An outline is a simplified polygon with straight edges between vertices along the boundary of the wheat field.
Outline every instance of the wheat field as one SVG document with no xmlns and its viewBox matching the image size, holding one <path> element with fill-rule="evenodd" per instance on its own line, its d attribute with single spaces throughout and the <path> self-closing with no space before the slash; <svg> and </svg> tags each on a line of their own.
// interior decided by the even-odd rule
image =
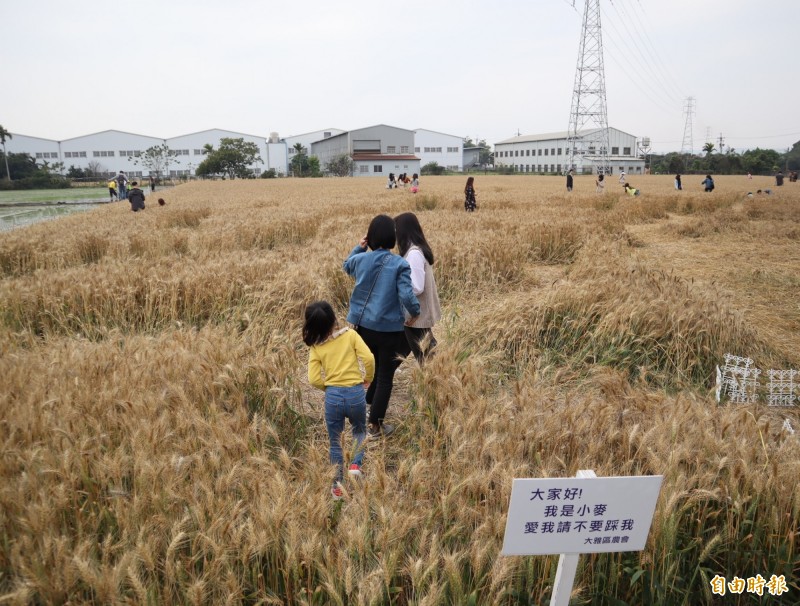
<svg viewBox="0 0 800 606">
<path fill-rule="evenodd" d="M 789 183 L 769 196 L 747 198 L 745 192 L 772 186 L 769 178 L 718 177 L 716 192 L 703 194 L 699 176 L 684 176 L 684 192 L 675 192 L 670 175 L 630 178 L 643 195 L 626 198 L 614 178 L 596 195 L 592 176 L 578 176 L 569 195 L 561 177 L 475 176 L 479 211 L 463 212 L 463 177 L 423 177 L 420 194 L 385 189 L 379 179 L 290 179 L 188 183 L 165 194 L 167 205 L 133 214 L 124 202 L 0 235 L 0 604 L 299 604 L 379 605 L 543 604 L 551 595 L 558 556 L 500 557 L 513 477 L 570 477 L 583 468 L 600 475 L 665 475 L 646 550 L 581 557 L 572 604 L 711 604 L 710 578 L 785 575 L 789 591 L 769 604 L 799 604 L 800 424 L 799 409 L 715 403 L 714 371 L 726 353 L 752 357 L 760 369 L 800 368 L 800 185 Z M 300 335 L 302 309 L 311 300 L 327 299 L 344 319 L 352 284 L 340 266 L 375 214 L 416 211 L 433 249 L 444 318 L 435 330 L 439 353 L 422 369 L 410 358 L 398 373 L 387 420 L 399 428 L 390 439 L 368 446 L 362 482 L 345 484 L 346 499 L 332 502 L 322 395 L 306 383 L 307 352 Z M 768 603 L 746 594 L 725 596 L 725 603 Z"/>
</svg>

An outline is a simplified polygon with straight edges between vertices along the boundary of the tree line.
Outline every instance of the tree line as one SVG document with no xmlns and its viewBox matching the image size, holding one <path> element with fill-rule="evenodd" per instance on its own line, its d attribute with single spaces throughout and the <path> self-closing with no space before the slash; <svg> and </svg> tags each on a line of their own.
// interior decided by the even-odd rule
<svg viewBox="0 0 800 606">
<path fill-rule="evenodd" d="M 706 143 L 703 148 L 703 155 L 690 155 L 673 152 L 662 155 L 654 154 L 650 156 L 650 171 L 658 174 L 675 173 L 749 174 L 764 175 L 773 174 L 779 171 L 791 171 L 800 170 L 800 140 L 784 154 L 771 149 L 756 148 L 739 153 L 734 148 L 730 148 L 721 153 L 713 143 Z"/>
</svg>

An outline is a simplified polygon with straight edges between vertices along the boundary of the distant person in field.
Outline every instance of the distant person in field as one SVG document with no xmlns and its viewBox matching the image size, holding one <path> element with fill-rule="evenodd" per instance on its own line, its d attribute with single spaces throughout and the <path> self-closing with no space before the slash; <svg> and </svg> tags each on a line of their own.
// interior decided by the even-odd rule
<svg viewBox="0 0 800 606">
<path fill-rule="evenodd" d="M 681 191 L 682 189 L 681 175 L 676 173 L 675 178 L 674 185 L 676 190 Z"/>
<path fill-rule="evenodd" d="M 152 175 L 148 177 L 149 181 L 150 192 L 152 193 L 155 192 L 156 186 L 155 180 L 153 176 Z"/>
<path fill-rule="evenodd" d="M 115 179 L 117 184 L 118 200 L 127 199 L 128 185 L 128 180 L 123 171 L 120 171 Z"/>
<path fill-rule="evenodd" d="M 619 182 L 620 184 L 624 184 L 626 180 L 626 174 L 623 170 L 620 174 L 619 178 Z"/>
<path fill-rule="evenodd" d="M 433 325 L 441 319 L 441 311 L 439 297 L 433 270 L 434 258 L 431 248 L 426 239 L 418 219 L 414 213 L 408 212 L 395 217 L 398 252 L 408 263 L 411 269 L 412 289 L 420 304 L 420 313 L 414 322 L 407 321 L 404 330 L 411 350 L 420 365 L 424 360 L 432 354 L 437 342 L 432 332 Z"/>
<path fill-rule="evenodd" d="M 477 209 L 476 192 L 474 186 L 474 177 L 469 176 L 467 180 L 464 192 L 465 194 L 465 210 L 468 212 L 472 212 Z"/>
<path fill-rule="evenodd" d="M 391 189 L 396 188 L 397 185 L 396 182 L 394 173 L 389 173 L 387 184 L 387 189 Z"/>
<path fill-rule="evenodd" d="M 623 186 L 625 193 L 632 197 L 641 195 L 640 194 L 640 190 L 637 189 L 633 187 L 633 186 L 626 182 Z"/>
<path fill-rule="evenodd" d="M 566 188 L 569 193 L 573 190 L 573 171 L 569 170 L 566 176 Z"/>
<path fill-rule="evenodd" d="M 599 173 L 597 177 L 595 185 L 596 185 L 596 193 L 603 193 L 604 191 L 605 184 L 604 179 L 604 175 L 603 173 Z"/>
<path fill-rule="evenodd" d="M 108 182 L 108 186 L 110 198 L 110 202 L 114 202 L 115 197 L 118 201 L 119 199 L 116 188 L 117 186 L 116 181 L 112 179 Z"/>
<path fill-rule="evenodd" d="M 784 178 L 784 174 L 780 171 L 778 171 L 775 176 L 776 187 L 777 186 L 783 186 Z"/>
<path fill-rule="evenodd" d="M 347 472 L 352 477 L 360 477 L 364 451 L 362 444 L 366 436 L 366 408 L 365 389 L 369 388 L 375 373 L 375 359 L 369 348 L 359 334 L 347 326 L 340 328 L 333 309 L 327 301 L 316 301 L 305 308 L 305 320 L 302 333 L 304 342 L 309 348 L 308 377 L 311 385 L 325 392 L 325 418 L 329 439 L 329 461 L 336 468 L 331 493 L 336 501 L 343 497 L 342 481 L 344 460 L 341 441 L 346 418 L 350 423 L 355 444 L 354 455 Z"/>
<path fill-rule="evenodd" d="M 347 320 L 364 340 L 375 357 L 375 377 L 366 394 L 366 400 L 370 407 L 368 421 L 368 434 L 376 439 L 393 433 L 394 427 L 384 421 L 393 387 L 394 373 L 410 351 L 404 330 L 405 323 L 412 324 L 420 313 L 420 304 L 413 292 L 410 267 L 407 261 L 390 251 L 396 246 L 395 220 L 386 215 L 378 215 L 371 221 L 366 236 L 360 240 L 343 264 L 343 271 L 356 279 L 351 296 Z"/>
<path fill-rule="evenodd" d="M 414 173 L 412 178 L 411 185 L 411 192 L 416 194 L 419 190 L 419 181 L 418 174 Z"/>
<path fill-rule="evenodd" d="M 715 186 L 714 181 L 710 173 L 701 183 L 704 187 L 704 192 L 713 192 Z"/>
<path fill-rule="evenodd" d="M 145 209 L 145 196 L 143 191 L 138 186 L 138 182 L 135 181 L 131 184 L 133 188 L 128 191 L 128 200 L 131 206 L 131 209 L 134 213 Z"/>
</svg>

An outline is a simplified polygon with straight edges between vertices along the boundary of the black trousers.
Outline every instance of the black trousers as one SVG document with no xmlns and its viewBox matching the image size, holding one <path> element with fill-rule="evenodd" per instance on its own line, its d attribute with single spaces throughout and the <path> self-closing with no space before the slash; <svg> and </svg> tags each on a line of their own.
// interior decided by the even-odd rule
<svg viewBox="0 0 800 606">
<path fill-rule="evenodd" d="M 420 365 L 422 365 L 425 358 L 431 356 L 437 343 L 431 328 L 419 328 L 411 326 L 404 326 L 405 334 L 412 352 Z"/>
<path fill-rule="evenodd" d="M 359 327 L 357 331 L 374 355 L 375 361 L 375 376 L 366 394 L 366 402 L 370 405 L 368 423 L 377 425 L 382 423 L 386 413 L 393 386 L 393 380 L 395 372 L 404 358 L 409 354 L 410 348 L 404 331 L 392 332 L 381 332 Z"/>
</svg>

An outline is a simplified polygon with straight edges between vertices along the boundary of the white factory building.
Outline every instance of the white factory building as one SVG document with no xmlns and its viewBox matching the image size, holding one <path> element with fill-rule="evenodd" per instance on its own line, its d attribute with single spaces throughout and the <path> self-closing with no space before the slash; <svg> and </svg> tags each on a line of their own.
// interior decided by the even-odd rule
<svg viewBox="0 0 800 606">
<path fill-rule="evenodd" d="M 287 175 L 298 144 L 305 153 L 318 156 L 322 169 L 336 153 L 347 153 L 353 157 L 355 165 L 354 176 L 382 175 L 420 172 L 421 167 L 432 161 L 453 171 L 461 171 L 463 167 L 463 141 L 461 137 L 425 129 L 409 130 L 383 125 L 347 131 L 337 128 L 324 129 L 282 138 L 274 131 L 268 137 L 218 129 L 212 129 L 169 138 L 156 137 L 114 130 L 109 130 L 59 141 L 13 133 L 6 143 L 8 153 L 27 153 L 40 164 L 47 162 L 50 166 L 63 162 L 62 174 L 72 166 L 110 175 L 123 171 L 131 177 L 148 177 L 148 170 L 137 162 L 138 157 L 150 147 L 165 145 L 175 154 L 163 172 L 164 176 L 179 177 L 193 175 L 204 157 L 206 144 L 217 148 L 222 138 L 240 138 L 257 145 L 261 161 L 250 167 L 256 175 L 273 168 L 278 175 Z"/>
<path fill-rule="evenodd" d="M 565 172 L 568 163 L 567 148 L 567 131 L 554 133 L 518 136 L 495 143 L 494 161 L 496 166 L 514 167 L 516 172 L 547 174 L 561 174 Z M 637 137 L 614 128 L 609 127 L 609 160 L 611 173 L 643 174 L 645 167 L 644 158 L 638 156 Z M 594 165 L 590 157 L 597 151 L 591 146 L 586 149 L 586 158 L 577 157 L 575 161 L 577 174 L 594 172 Z M 595 131 L 584 131 L 578 134 L 589 138 Z"/>
</svg>

